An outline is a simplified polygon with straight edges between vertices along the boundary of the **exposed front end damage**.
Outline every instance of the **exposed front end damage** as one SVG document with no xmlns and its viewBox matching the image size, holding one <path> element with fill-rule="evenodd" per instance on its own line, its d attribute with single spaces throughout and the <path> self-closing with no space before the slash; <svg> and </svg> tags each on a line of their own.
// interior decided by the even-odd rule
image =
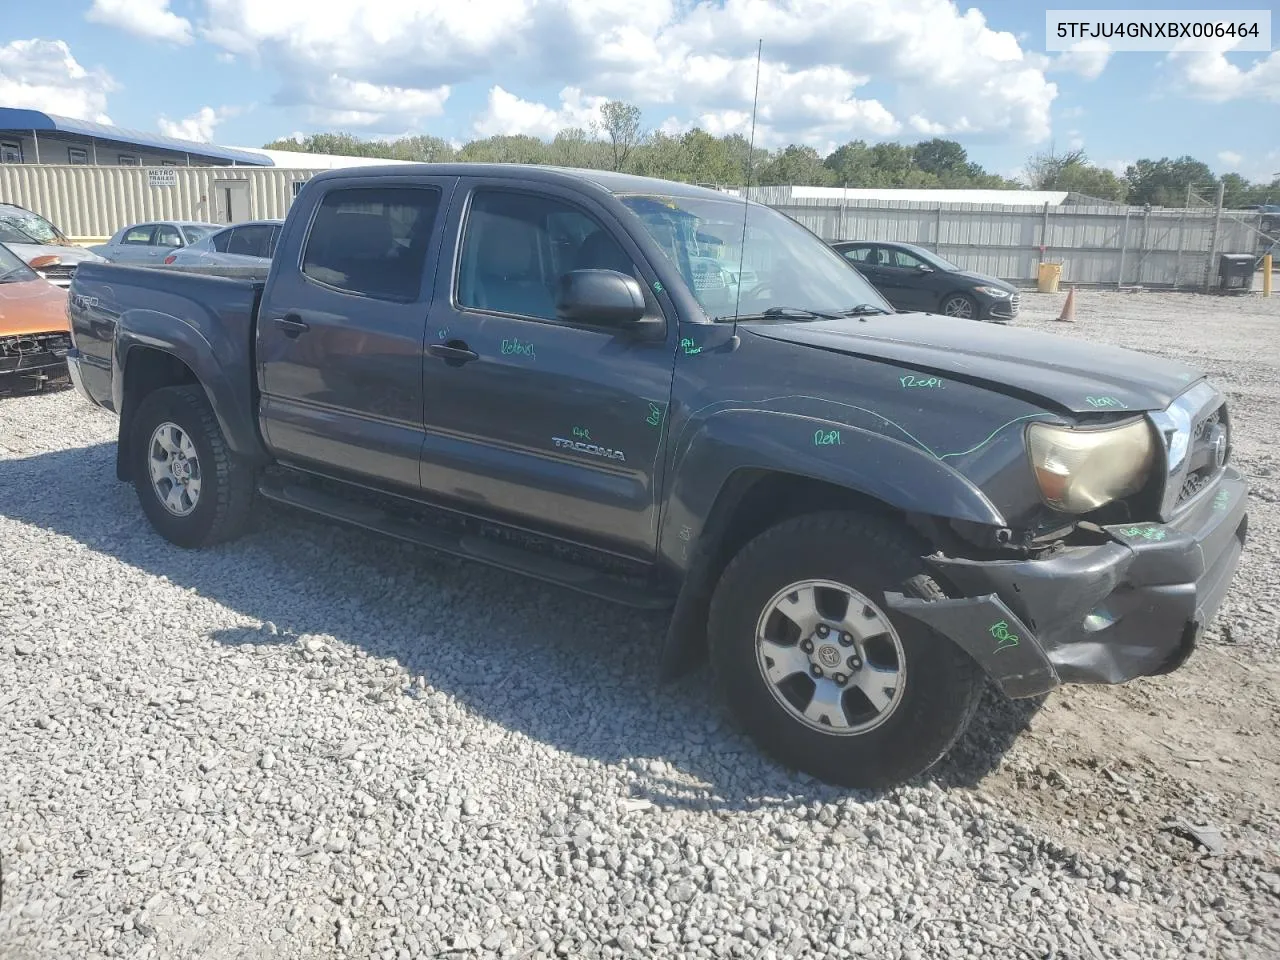
<svg viewBox="0 0 1280 960">
<path fill-rule="evenodd" d="M 17 381 L 24 381 L 40 386 L 51 379 L 66 377 L 66 358 L 70 343 L 69 335 L 64 332 L 0 336 L 0 383 L 11 384 Z"/>
<path fill-rule="evenodd" d="M 926 559 L 937 575 L 961 596 L 937 603 L 891 594 L 886 597 L 889 607 L 944 634 L 966 650 L 1010 697 L 1035 696 L 1063 683 L 1118 683 L 1171 671 L 1187 660 L 1227 593 L 1247 537 L 1247 484 L 1236 470 L 1225 467 L 1213 488 L 1171 523 L 1139 523 L 1098 527 L 1097 544 L 1064 547 L 1047 558 L 985 561 L 935 556 Z"/>
</svg>

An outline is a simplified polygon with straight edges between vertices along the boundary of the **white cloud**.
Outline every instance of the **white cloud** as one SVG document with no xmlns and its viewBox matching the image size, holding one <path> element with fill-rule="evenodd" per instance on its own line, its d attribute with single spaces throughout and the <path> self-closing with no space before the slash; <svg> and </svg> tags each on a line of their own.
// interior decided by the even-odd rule
<svg viewBox="0 0 1280 960">
<path fill-rule="evenodd" d="M 1082 40 L 1072 45 L 1071 49 L 1060 54 L 1051 61 L 1050 69 L 1054 71 L 1075 73 L 1088 80 L 1096 79 L 1104 70 L 1111 56 L 1111 52 L 1107 43 L 1103 40 Z"/>
<path fill-rule="evenodd" d="M 110 119 L 106 114 L 108 93 L 118 88 L 115 81 L 104 71 L 85 69 L 74 57 L 65 41 L 32 39 L 28 40 L 14 40 L 0 47 L 0 105 L 32 109 L 75 118 L 110 123 Z"/>
<path fill-rule="evenodd" d="M 169 0 L 95 0 L 86 15 L 88 20 L 121 29 L 145 38 L 187 44 L 193 40 L 191 21 L 172 12 L 169 8 Z"/>
<path fill-rule="evenodd" d="M 215 128 L 224 120 L 237 114 L 238 109 L 229 107 L 216 108 L 205 106 L 195 113 L 177 121 L 172 121 L 164 116 L 158 117 L 158 129 L 165 136 L 200 142 L 212 142 Z"/>
<path fill-rule="evenodd" d="M 589 128 L 600 119 L 600 108 L 607 99 L 599 96 L 585 96 L 578 88 L 566 87 L 560 93 L 560 106 L 556 108 L 522 99 L 499 86 L 494 86 L 489 91 L 487 107 L 473 124 L 474 131 L 480 137 L 523 134 L 549 139 L 560 130 L 571 127 Z"/>
<path fill-rule="evenodd" d="M 816 143 L 858 136 L 888 136 L 904 128 L 897 115 L 927 117 L 928 129 L 1036 142 L 1050 136 L 1049 112 L 1058 88 L 1046 79 L 1048 59 L 1025 52 L 1012 34 L 991 29 L 979 10 L 960 10 L 952 0 L 727 0 L 722 4 L 661 0 L 640 4 L 627 0 L 489 0 L 480 16 L 470 4 L 437 0 L 391 3 L 380 0 L 349 0 L 318 15 L 314 0 L 205 0 L 200 32 L 220 49 L 277 69 L 284 79 L 280 102 L 338 111 L 328 119 L 368 125 L 393 123 L 380 106 L 333 107 L 320 98 L 327 78 L 335 75 L 386 90 L 429 91 L 487 79 L 500 67 L 504 92 L 573 87 L 586 99 L 599 96 L 629 100 L 657 118 L 677 113 L 682 123 L 708 115 L 722 125 L 740 127 L 739 113 L 749 112 L 755 77 L 756 38 L 766 37 L 760 87 L 760 125 L 765 134 Z M 565 106 L 514 99 L 497 103 L 507 122 L 545 127 Z M 884 87 L 883 99 L 856 94 L 870 76 Z M 477 122 L 489 130 L 497 120 L 492 101 Z"/>
<path fill-rule="evenodd" d="M 1178 67 L 1180 86 L 1192 96 L 1214 102 L 1242 99 L 1270 100 L 1280 102 L 1280 51 L 1275 51 L 1264 57 L 1255 59 L 1246 69 L 1229 60 L 1227 55 L 1234 43 L 1224 41 L 1219 50 L 1210 51 L 1176 51 L 1169 54 L 1167 59 Z"/>
<path fill-rule="evenodd" d="M 1084 146 L 1084 140 L 1079 130 L 1070 130 L 1068 133 L 1068 141 L 1067 145 L 1069 150 L 1081 150 Z"/>
<path fill-rule="evenodd" d="M 309 113 L 314 122 L 338 127 L 369 126 L 415 127 L 425 119 L 442 115 L 452 89 L 446 85 L 427 89 L 378 84 L 333 74 L 320 80 L 304 85 L 297 95 L 300 101 L 310 106 Z"/>
<path fill-rule="evenodd" d="M 1233 151 L 1225 150 L 1217 153 L 1217 158 L 1224 167 L 1229 170 L 1238 170 L 1244 159 L 1242 155 Z"/>
</svg>

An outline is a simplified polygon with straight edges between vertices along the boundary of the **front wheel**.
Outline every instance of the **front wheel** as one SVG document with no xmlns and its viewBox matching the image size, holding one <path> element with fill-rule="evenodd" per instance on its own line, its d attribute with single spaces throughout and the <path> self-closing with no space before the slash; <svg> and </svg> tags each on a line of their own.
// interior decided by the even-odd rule
<svg viewBox="0 0 1280 960">
<path fill-rule="evenodd" d="M 967 295 L 957 293 L 945 297 L 941 305 L 940 312 L 945 315 L 963 319 L 977 319 L 979 312 L 978 306 L 975 300 Z"/>
<path fill-rule="evenodd" d="M 914 620 L 890 614 L 882 596 L 887 589 L 927 599 L 945 596 L 936 583 L 924 574 L 920 556 L 928 550 L 907 532 L 882 519 L 851 512 L 809 514 L 782 522 L 754 539 L 729 563 L 713 595 L 708 626 L 712 663 L 720 687 L 741 725 L 759 746 L 780 761 L 832 784 L 883 789 L 925 772 L 949 750 L 971 720 L 983 686 L 978 666 L 955 645 Z"/>
<path fill-rule="evenodd" d="M 150 522 L 165 538 L 182 547 L 197 548 L 232 539 L 241 534 L 251 511 L 255 482 L 252 467 L 230 450 L 202 389 L 195 385 L 162 388 L 147 395 L 140 403 L 131 423 L 130 448 L 131 470 L 137 496 Z"/>
</svg>

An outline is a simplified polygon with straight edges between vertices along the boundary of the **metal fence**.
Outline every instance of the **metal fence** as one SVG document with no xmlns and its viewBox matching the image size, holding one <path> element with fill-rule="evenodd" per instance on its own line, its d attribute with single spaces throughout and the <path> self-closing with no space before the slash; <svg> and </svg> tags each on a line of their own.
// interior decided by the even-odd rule
<svg viewBox="0 0 1280 960">
<path fill-rule="evenodd" d="M 1260 215 L 1202 207 L 1182 209 L 1132 207 L 1117 205 L 1045 205 L 1040 208 L 986 204 L 818 200 L 793 199 L 786 188 L 752 188 L 751 197 L 786 213 L 827 240 L 877 240 L 910 242 L 933 251 L 965 269 L 1017 283 L 1035 282 L 1040 261 L 1062 263 L 1062 281 L 1070 284 L 1186 288 L 1201 288 L 1217 276 L 1217 253 L 1252 253 L 1256 250 Z"/>
<path fill-rule="evenodd" d="M 1256 251 L 1260 214 L 1218 211 L 1213 207 L 1151 209 L 1114 205 L 1049 205 L 1041 207 L 920 201 L 843 201 L 839 198 L 801 199 L 793 197 L 790 187 L 751 188 L 750 196 L 796 218 L 825 239 L 896 240 L 919 244 L 969 270 L 1020 283 L 1035 282 L 1040 261 L 1061 262 L 1064 284 L 1200 288 L 1217 275 L 1217 253 L 1251 253 Z M 17 203 L 41 213 L 75 238 L 105 238 L 124 225 L 153 219 L 236 220 L 284 217 L 298 188 L 316 172 L 304 169 L 229 167 L 151 168 L 0 164 L 0 200 Z"/>
</svg>

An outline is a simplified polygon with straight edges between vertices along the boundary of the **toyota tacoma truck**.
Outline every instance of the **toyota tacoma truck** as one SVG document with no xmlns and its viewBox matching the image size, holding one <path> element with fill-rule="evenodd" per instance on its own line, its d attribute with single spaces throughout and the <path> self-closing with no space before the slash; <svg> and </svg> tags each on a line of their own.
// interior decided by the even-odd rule
<svg viewBox="0 0 1280 960">
<path fill-rule="evenodd" d="M 450 164 L 324 172 L 309 181 L 292 205 L 264 282 L 92 263 L 80 266 L 71 285 L 71 376 L 83 397 L 119 415 L 116 477 L 135 486 L 144 513 L 161 536 L 192 549 L 239 536 L 258 497 L 635 607 L 669 610 L 659 674 L 674 677 L 709 660 L 716 683 L 742 725 L 762 748 L 786 764 L 834 784 L 881 788 L 925 772 L 957 741 L 989 680 L 1012 698 L 1036 697 L 1064 683 L 1117 683 L 1174 670 L 1189 657 L 1228 589 L 1246 540 L 1247 484 L 1231 464 L 1232 424 L 1223 394 L 1196 369 L 1138 353 L 953 317 L 896 313 L 847 261 L 802 225 L 770 208 L 706 189 L 612 173 L 511 165 Z"/>
</svg>

